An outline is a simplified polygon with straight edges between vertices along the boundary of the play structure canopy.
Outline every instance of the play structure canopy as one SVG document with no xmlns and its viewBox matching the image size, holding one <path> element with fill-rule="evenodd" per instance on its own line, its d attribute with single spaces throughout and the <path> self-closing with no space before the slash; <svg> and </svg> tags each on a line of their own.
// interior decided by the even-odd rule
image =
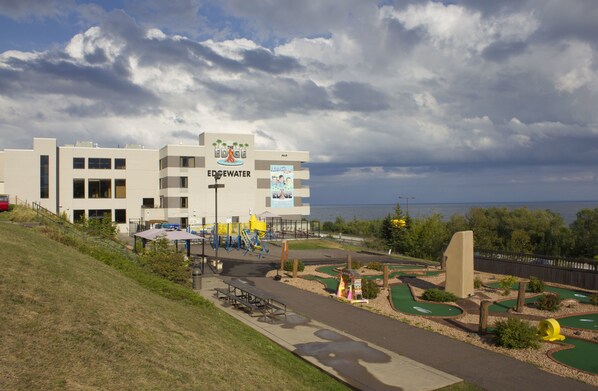
<svg viewBox="0 0 598 391">
<path fill-rule="evenodd" d="M 265 211 L 261 213 L 256 216 L 261 219 L 266 218 L 278 218 L 282 216 L 276 214 L 269 211 Z"/>
<path fill-rule="evenodd" d="M 203 240 L 203 236 L 196 235 L 185 231 L 171 230 L 159 228 L 160 229 L 156 228 L 144 231 L 135 234 L 135 236 L 144 239 L 153 241 L 158 239 L 164 237 L 171 241 L 188 240 Z"/>
</svg>

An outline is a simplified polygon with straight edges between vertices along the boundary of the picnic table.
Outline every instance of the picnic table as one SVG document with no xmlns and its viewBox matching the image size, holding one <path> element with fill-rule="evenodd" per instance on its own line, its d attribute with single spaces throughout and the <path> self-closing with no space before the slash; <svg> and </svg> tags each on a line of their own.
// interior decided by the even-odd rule
<svg viewBox="0 0 598 391">
<path fill-rule="evenodd" d="M 227 300 L 230 304 L 246 311 L 251 315 L 256 312 L 272 320 L 278 316 L 286 316 L 286 304 L 283 303 L 270 293 L 262 290 L 242 281 L 235 279 L 224 281 L 226 288 L 214 288 L 219 299 Z"/>
</svg>

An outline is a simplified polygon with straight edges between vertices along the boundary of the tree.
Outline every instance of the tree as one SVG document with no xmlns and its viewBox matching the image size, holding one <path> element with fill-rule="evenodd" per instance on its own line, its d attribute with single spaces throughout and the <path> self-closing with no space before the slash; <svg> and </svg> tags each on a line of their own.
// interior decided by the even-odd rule
<svg viewBox="0 0 598 391">
<path fill-rule="evenodd" d="M 574 245 L 573 250 L 574 255 L 578 256 L 591 258 L 598 255 L 598 208 L 592 209 L 586 208 L 579 211 L 576 215 L 576 219 L 570 226 L 573 238 Z"/>
</svg>

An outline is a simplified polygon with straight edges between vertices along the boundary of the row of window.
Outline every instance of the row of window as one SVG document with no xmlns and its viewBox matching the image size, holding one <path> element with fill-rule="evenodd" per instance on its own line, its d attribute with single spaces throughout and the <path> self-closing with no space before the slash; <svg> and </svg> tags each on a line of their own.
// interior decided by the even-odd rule
<svg viewBox="0 0 598 391">
<path fill-rule="evenodd" d="M 126 179 L 114 179 L 114 196 L 112 193 L 112 179 L 88 179 L 87 190 L 88 190 L 88 194 L 87 198 L 126 198 Z M 78 199 L 85 198 L 85 179 L 73 179 L 73 198 Z"/>
<path fill-rule="evenodd" d="M 108 158 L 87 158 L 87 167 L 90 169 L 112 169 L 112 159 Z M 85 169 L 85 158 L 81 157 L 73 157 L 73 169 Z M 114 169 L 126 169 L 126 159 L 122 158 L 114 158 Z"/>
<path fill-rule="evenodd" d="M 105 217 L 108 217 L 116 223 L 126 223 L 126 209 L 114 209 L 114 219 L 112 219 L 112 209 L 89 209 L 86 216 L 90 219 L 100 219 Z M 73 220 L 75 223 L 80 222 L 85 215 L 85 210 L 73 210 Z"/>
<path fill-rule="evenodd" d="M 182 156 L 180 157 L 179 158 L 179 167 L 186 168 L 195 168 L 196 166 L 196 162 L 195 157 L 187 156 Z M 166 157 L 159 160 L 159 168 L 160 170 L 164 169 L 168 167 L 168 158 Z M 173 164 L 172 162 L 171 160 L 171 164 Z"/>
</svg>

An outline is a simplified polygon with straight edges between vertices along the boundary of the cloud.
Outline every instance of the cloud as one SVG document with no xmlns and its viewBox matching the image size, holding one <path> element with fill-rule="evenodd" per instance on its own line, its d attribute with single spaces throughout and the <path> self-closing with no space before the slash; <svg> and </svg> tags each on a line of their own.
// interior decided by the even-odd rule
<svg viewBox="0 0 598 391">
<path fill-rule="evenodd" d="M 0 3 L 0 14 L 16 20 L 29 19 L 39 19 L 62 16 L 72 11 L 75 7 L 75 0 L 5 0 Z"/>
<path fill-rule="evenodd" d="M 152 148 L 183 140 L 193 143 L 201 131 L 254 133 L 261 149 L 287 148 L 310 151 L 314 189 L 333 182 L 349 194 L 354 177 L 366 184 L 352 191 L 389 181 L 416 186 L 431 194 L 436 180 L 455 194 L 479 183 L 506 197 L 509 192 L 489 183 L 493 175 L 502 186 L 520 191 L 530 184 L 551 192 L 561 180 L 586 194 L 596 182 L 565 179 L 582 178 L 598 163 L 598 121 L 597 28 L 595 23 L 598 5 L 585 1 L 564 2 L 536 0 L 493 2 L 462 1 L 453 3 L 408 1 L 376 3 L 358 0 L 312 2 L 229 0 L 224 2 L 181 0 L 170 2 L 125 0 L 122 9 L 111 9 L 102 2 L 65 7 L 63 18 L 76 21 L 79 31 L 62 44 L 35 51 L 8 51 L 0 54 L 0 130 L 17 136 L 4 138 L 4 147 L 16 147 L 35 135 L 54 135 L 70 143 L 84 136 L 102 144 L 142 141 Z M 15 2 L 3 3 L 0 12 L 15 19 L 54 18 L 45 1 L 27 11 Z M 539 172 L 550 182 L 532 178 L 532 173 Z"/>
</svg>

